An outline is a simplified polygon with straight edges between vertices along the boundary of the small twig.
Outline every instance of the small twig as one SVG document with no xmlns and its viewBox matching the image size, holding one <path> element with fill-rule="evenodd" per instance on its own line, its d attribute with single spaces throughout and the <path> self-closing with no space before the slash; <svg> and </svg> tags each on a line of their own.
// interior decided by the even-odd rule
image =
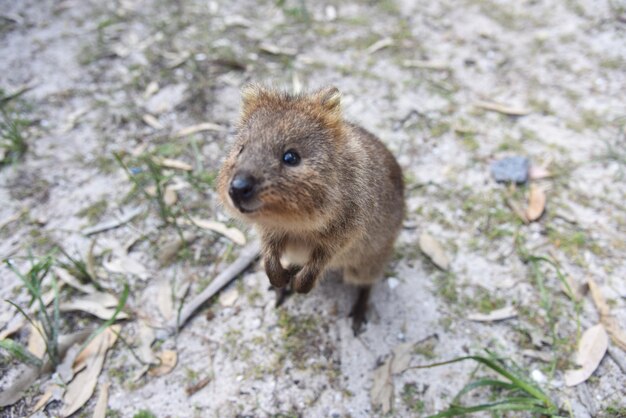
<svg viewBox="0 0 626 418">
<path fill-rule="evenodd" d="M 116 228 L 129 222 L 134 218 L 141 213 L 143 209 L 141 207 L 137 207 L 126 211 L 120 216 L 117 219 L 106 221 L 88 228 L 85 228 L 82 232 L 83 234 L 88 236 Z"/>
<path fill-rule="evenodd" d="M 181 309 L 178 318 L 174 318 L 168 322 L 165 328 L 157 332 L 157 338 L 165 339 L 176 332 L 186 324 L 195 311 L 243 271 L 259 256 L 260 250 L 260 244 L 256 241 L 254 241 L 243 248 L 238 258 L 215 278 L 204 291 L 197 295 L 186 305 Z"/>
</svg>

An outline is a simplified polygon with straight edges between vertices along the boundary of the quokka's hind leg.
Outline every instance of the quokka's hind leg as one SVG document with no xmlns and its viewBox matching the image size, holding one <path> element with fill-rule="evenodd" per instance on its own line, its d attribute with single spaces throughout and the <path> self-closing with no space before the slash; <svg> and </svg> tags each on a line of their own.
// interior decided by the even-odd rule
<svg viewBox="0 0 626 418">
<path fill-rule="evenodd" d="M 365 286 L 358 286 L 358 295 L 356 300 L 352 308 L 350 313 L 350 317 L 352 317 L 352 328 L 355 336 L 358 336 L 363 330 L 363 326 L 366 321 L 366 316 L 371 290 L 371 285 Z"/>
</svg>

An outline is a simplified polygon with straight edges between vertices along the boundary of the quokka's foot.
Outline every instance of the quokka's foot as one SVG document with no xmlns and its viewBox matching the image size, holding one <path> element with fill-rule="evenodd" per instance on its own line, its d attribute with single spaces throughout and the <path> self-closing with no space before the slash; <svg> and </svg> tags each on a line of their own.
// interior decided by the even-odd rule
<svg viewBox="0 0 626 418">
<path fill-rule="evenodd" d="M 350 317 L 352 317 L 352 328 L 355 336 L 358 336 L 363 330 L 363 326 L 367 321 L 366 315 L 371 288 L 370 285 L 366 287 L 360 287 L 358 296 L 353 306 L 350 313 Z"/>
</svg>

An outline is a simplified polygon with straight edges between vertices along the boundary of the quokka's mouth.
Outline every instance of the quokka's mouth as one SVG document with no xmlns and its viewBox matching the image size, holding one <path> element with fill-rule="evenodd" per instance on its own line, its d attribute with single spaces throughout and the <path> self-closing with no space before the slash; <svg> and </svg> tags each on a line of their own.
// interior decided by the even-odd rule
<svg viewBox="0 0 626 418">
<path fill-rule="evenodd" d="M 259 211 L 263 205 L 261 201 L 255 199 L 255 200 L 251 201 L 239 202 L 233 202 L 233 206 L 240 212 L 243 214 L 249 215 Z"/>
</svg>

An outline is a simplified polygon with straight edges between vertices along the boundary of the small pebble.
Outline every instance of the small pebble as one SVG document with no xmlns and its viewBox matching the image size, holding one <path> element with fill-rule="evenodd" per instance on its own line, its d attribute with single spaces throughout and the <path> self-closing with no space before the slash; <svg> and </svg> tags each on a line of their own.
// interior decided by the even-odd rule
<svg viewBox="0 0 626 418">
<path fill-rule="evenodd" d="M 520 184 L 526 183 L 528 179 L 528 175 L 530 163 L 529 158 L 518 156 L 514 156 L 495 161 L 490 166 L 492 177 L 498 182 L 514 182 Z"/>
<path fill-rule="evenodd" d="M 547 381 L 547 379 L 545 375 L 539 370 L 536 369 L 531 372 L 531 377 L 535 382 L 539 383 L 543 383 Z"/>
<path fill-rule="evenodd" d="M 399 280 L 393 277 L 390 277 L 387 282 L 390 289 L 392 290 L 396 288 L 399 284 Z"/>
</svg>

